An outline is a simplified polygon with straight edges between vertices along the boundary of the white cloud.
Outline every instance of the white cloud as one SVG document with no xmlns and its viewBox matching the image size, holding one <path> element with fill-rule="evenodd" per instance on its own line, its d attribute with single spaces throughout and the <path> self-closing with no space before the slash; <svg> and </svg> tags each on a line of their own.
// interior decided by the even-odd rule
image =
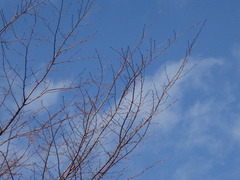
<svg viewBox="0 0 240 180">
<path fill-rule="evenodd" d="M 224 64 L 223 59 L 209 58 L 204 59 L 192 59 L 186 68 L 188 69 L 196 65 L 188 74 L 177 82 L 169 92 L 170 96 L 170 103 L 177 99 L 180 99 L 174 105 L 160 114 L 158 120 L 160 121 L 161 129 L 165 128 L 167 129 L 171 129 L 171 127 L 176 125 L 180 120 L 185 113 L 186 109 L 182 110 L 182 102 L 187 101 L 182 98 L 188 98 L 188 91 L 193 91 L 196 89 L 201 89 L 207 92 L 212 88 L 210 84 L 206 84 L 206 78 L 210 78 L 214 75 L 211 69 Z M 211 106 L 210 101 L 203 104 L 196 103 L 188 113 L 192 115 L 192 117 L 199 117 L 199 113 L 203 114 L 207 112 Z M 165 77 L 161 67 L 158 72 L 152 77 L 152 84 L 159 84 L 160 81 L 164 81 Z M 173 75 L 177 70 L 179 66 L 179 61 L 167 66 L 168 74 Z M 150 87 L 150 85 L 147 86 Z"/>
<path fill-rule="evenodd" d="M 27 109 L 32 110 L 36 110 L 42 106 L 42 105 L 46 107 L 53 105 L 57 102 L 60 91 L 57 90 L 57 89 L 65 88 L 70 85 L 69 84 L 70 81 L 66 80 L 64 80 L 56 82 L 55 82 L 48 80 L 50 79 L 46 80 L 44 84 L 42 84 L 35 90 L 30 99 L 34 99 L 41 95 L 45 90 L 54 90 L 52 91 L 45 93 L 39 98 L 34 101 L 28 106 L 27 105 Z M 30 91 L 31 89 L 27 90 Z M 56 89 L 56 90 L 55 92 L 54 89 Z M 52 92 L 54 93 L 51 93 Z"/>
<path fill-rule="evenodd" d="M 181 180 L 196 179 L 210 179 L 214 177 L 207 177 L 213 169 L 215 172 L 218 166 L 228 166 L 229 159 L 236 162 L 238 161 L 230 157 L 240 140 L 240 125 L 239 112 L 235 111 L 237 99 L 239 99 L 238 92 L 235 90 L 236 86 L 230 82 L 235 82 L 235 77 L 229 76 L 229 72 L 237 71 L 237 66 L 229 66 L 229 59 L 215 58 L 207 58 L 203 59 L 195 58 L 190 61 L 189 67 L 197 63 L 197 65 L 189 74 L 176 84 L 171 91 L 172 98 L 180 97 L 179 101 L 171 107 L 159 115 L 157 119 L 160 123 L 160 129 L 154 132 L 156 139 L 153 144 L 148 145 L 146 152 L 151 147 L 153 155 L 162 157 L 162 154 L 166 154 L 166 151 L 173 156 L 169 162 L 174 161 L 174 166 L 171 170 L 167 170 L 168 174 L 168 179 L 177 179 Z M 227 170 L 221 173 L 227 177 L 229 172 L 237 174 L 236 169 Z M 157 77 L 161 71 L 159 71 L 153 78 L 157 83 Z M 229 67 L 234 67 L 234 69 L 229 69 Z"/>
<path fill-rule="evenodd" d="M 180 155 L 189 152 L 197 153 L 188 156 L 184 162 L 179 163 L 179 167 L 175 171 L 175 179 L 185 179 L 183 180 L 193 179 L 197 176 L 202 177 L 207 177 L 207 173 L 219 163 L 227 163 L 225 159 L 228 154 L 232 152 L 236 142 L 240 142 L 240 119 L 235 117 L 239 117 L 239 112 L 234 112 L 234 103 L 239 97 L 234 90 L 235 86 L 231 85 L 231 81 L 234 81 L 234 77 L 227 77 L 229 71 L 237 71 L 237 66 L 233 69 L 229 69 L 224 66 L 230 62 L 224 59 L 208 58 L 201 60 L 192 60 L 192 63 L 198 63 L 194 70 L 175 87 L 182 92 L 183 96 L 179 103 L 176 104 L 178 111 L 174 112 L 170 108 L 169 113 L 171 115 L 164 118 L 171 120 L 173 116 L 176 117 L 178 122 L 174 124 L 179 134 L 178 140 L 173 145 L 173 151 Z M 189 101 L 188 96 L 199 90 L 203 91 L 203 94 L 196 95 L 196 99 L 190 99 L 191 103 L 191 106 L 186 107 L 180 102 Z M 197 158 L 198 160 L 191 161 L 192 158 Z M 216 72 L 221 70 L 223 70 L 221 74 Z M 229 173 L 229 170 L 226 170 L 225 174 Z M 204 155 L 203 155 L 199 152 L 204 152 Z M 167 133 L 175 133 L 171 131 Z M 210 166 L 209 163 L 213 163 Z"/>
<path fill-rule="evenodd" d="M 174 179 L 181 180 L 189 180 L 198 179 L 195 177 L 202 177 L 206 175 L 208 171 L 211 167 L 212 163 L 208 160 L 206 158 L 204 163 L 201 162 L 202 160 L 198 158 L 195 159 L 193 159 L 189 162 L 184 163 L 184 165 L 180 166 L 176 171 L 174 175 Z"/>
</svg>

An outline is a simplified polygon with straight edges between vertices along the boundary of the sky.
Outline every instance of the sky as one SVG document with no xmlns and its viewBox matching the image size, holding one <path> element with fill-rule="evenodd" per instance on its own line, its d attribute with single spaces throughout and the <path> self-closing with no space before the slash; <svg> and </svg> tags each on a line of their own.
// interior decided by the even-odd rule
<svg viewBox="0 0 240 180">
<path fill-rule="evenodd" d="M 142 180 L 150 179 L 155 180 L 165 179 L 172 180 L 215 180 L 219 179 L 230 180 L 235 180 L 240 178 L 240 106 L 239 102 L 240 98 L 240 83 L 239 79 L 240 75 L 240 13 L 239 9 L 240 5 L 240 1 L 236 0 L 229 1 L 225 0 L 220 1 L 214 0 L 171 0 L 167 1 L 161 0 L 113 0 L 111 1 L 103 1 L 96 3 L 100 10 L 96 12 L 98 18 L 94 19 L 99 33 L 97 39 L 101 43 L 102 50 L 111 46 L 118 48 L 124 47 L 135 42 L 141 33 L 144 25 L 152 25 L 149 33 L 152 38 L 159 42 L 172 36 L 174 31 L 181 32 L 198 23 L 202 23 L 206 19 L 207 21 L 194 48 L 189 65 L 195 65 L 192 71 L 185 77 L 179 81 L 171 91 L 171 97 L 178 99 L 177 103 L 158 116 L 156 119 L 160 126 L 153 131 L 154 138 L 139 148 L 138 152 L 143 155 L 131 161 L 129 168 L 137 170 L 154 163 L 158 160 L 163 160 L 160 164 L 147 171 L 137 179 Z M 169 63 L 168 69 L 174 69 L 176 64 L 183 57 L 187 44 L 187 40 L 191 41 L 194 36 L 190 32 L 183 35 L 173 47 L 162 57 L 160 62 L 155 64 L 148 72 L 148 81 L 157 82 L 162 71 L 162 65 Z M 105 39 L 103 44 L 100 40 Z"/>
<path fill-rule="evenodd" d="M 153 139 L 140 146 L 137 152 L 142 155 L 130 161 L 128 167 L 135 172 L 162 159 L 161 163 L 145 172 L 142 176 L 138 177 L 137 180 L 216 180 L 220 179 L 227 180 L 237 180 L 240 176 L 240 93 L 240 69 L 240 0 L 234 0 L 140 0 L 97 0 L 94 6 L 94 10 L 88 20 L 91 24 L 86 33 L 94 34 L 93 40 L 84 47 L 88 55 L 94 52 L 96 47 L 103 56 L 110 58 L 115 56 L 110 47 L 118 49 L 134 45 L 141 35 L 144 26 L 149 28 L 149 36 L 159 43 L 173 36 L 174 32 L 181 33 L 194 26 L 192 30 L 185 33 L 159 60 L 149 67 L 146 79 L 147 83 L 158 83 L 166 65 L 169 72 L 177 71 L 177 65 L 183 57 L 189 41 L 193 39 L 200 27 L 194 25 L 201 24 L 207 19 L 206 23 L 194 47 L 188 67 L 195 67 L 170 90 L 171 101 L 178 99 L 176 103 L 155 118 L 154 121 L 158 123 L 157 127 L 152 130 Z M 4 7 L 8 6 L 9 2 L 0 0 L 0 6 Z M 94 68 L 94 63 L 85 62 L 89 69 Z M 49 97 L 53 102 L 57 97 Z"/>
</svg>

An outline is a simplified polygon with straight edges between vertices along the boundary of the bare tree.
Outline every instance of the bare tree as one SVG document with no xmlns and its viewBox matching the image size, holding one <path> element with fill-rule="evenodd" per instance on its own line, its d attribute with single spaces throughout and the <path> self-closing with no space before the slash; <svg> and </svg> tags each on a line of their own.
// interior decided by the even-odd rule
<svg viewBox="0 0 240 180">
<path fill-rule="evenodd" d="M 135 47 L 128 47 L 124 50 L 111 49 L 119 56 L 115 60 L 118 66 L 106 63 L 98 51 L 90 57 L 83 56 L 80 48 L 92 39 L 92 35 L 84 37 L 84 28 L 86 28 L 86 19 L 91 12 L 95 0 L 79 0 L 67 1 L 61 0 L 56 3 L 50 0 L 22 0 L 16 7 L 16 12 L 13 16 L 1 9 L 1 27 L 0 32 L 1 54 L 0 79 L 0 179 L 7 179 L 89 179 L 116 178 L 121 176 L 124 170 L 119 165 L 130 157 L 137 147 L 146 140 L 149 127 L 153 125 L 151 120 L 169 106 L 166 103 L 169 89 L 184 75 L 184 70 L 194 44 L 200 32 L 201 28 L 188 48 L 181 64 L 173 76 L 169 76 L 166 71 L 166 82 L 162 84 L 156 84 L 152 90 L 145 90 L 145 72 L 150 64 L 160 56 L 178 39 L 179 35 L 175 34 L 173 38 L 164 42 L 159 47 L 152 40 L 147 51 L 142 52 L 141 47 L 146 37 L 147 30 L 143 31 L 142 35 Z M 92 73 L 83 68 L 85 59 L 92 62 L 98 67 Z M 71 65 L 80 67 L 78 72 L 72 72 L 68 69 Z"/>
</svg>

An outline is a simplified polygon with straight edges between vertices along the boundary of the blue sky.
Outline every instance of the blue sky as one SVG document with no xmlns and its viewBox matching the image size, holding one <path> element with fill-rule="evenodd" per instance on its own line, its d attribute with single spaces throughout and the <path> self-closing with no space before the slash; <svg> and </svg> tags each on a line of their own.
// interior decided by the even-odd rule
<svg viewBox="0 0 240 180">
<path fill-rule="evenodd" d="M 202 24 L 206 18 L 207 22 L 195 46 L 188 67 L 194 66 L 193 70 L 176 84 L 170 91 L 171 101 L 178 100 L 175 104 L 154 119 L 159 124 L 152 132 L 153 138 L 138 149 L 137 153 L 143 154 L 127 163 L 129 169 L 135 172 L 159 160 L 163 160 L 163 162 L 149 170 L 137 179 L 142 180 L 193 180 L 216 180 L 220 179 L 227 180 L 237 180 L 240 176 L 240 96 L 239 92 L 240 88 L 240 15 L 240 0 L 234 0 L 123 0 L 97 0 L 94 6 L 94 12 L 87 18 L 91 24 L 83 34 L 94 34 L 93 40 L 82 48 L 89 57 L 97 48 L 101 55 L 113 63 L 112 57 L 116 55 L 111 51 L 110 46 L 119 49 L 134 45 L 141 35 L 144 25 L 150 28 L 148 37 L 155 39 L 157 43 L 172 37 L 174 31 L 182 32 L 198 23 Z M 166 53 L 150 66 L 147 72 L 146 84 L 157 83 L 161 80 L 163 67 L 167 65 L 170 73 L 175 71 L 179 62 L 184 56 L 188 41 L 192 40 L 199 27 L 184 34 Z M 87 60 L 86 64 L 90 71 L 94 71 L 95 64 Z M 9 6 L 12 2 L 4 0 L 0 2 L 0 6 L 5 7 Z M 57 97 L 49 95 L 48 104 L 56 101 Z M 61 84 L 65 81 L 61 81 L 54 84 Z"/>
<path fill-rule="evenodd" d="M 239 103 L 240 97 L 240 83 L 239 79 L 240 75 L 240 20 L 240 1 L 236 0 L 229 1 L 225 0 L 220 1 L 214 0 L 171 0 L 167 1 L 161 0 L 113 0 L 98 2 L 96 6 L 99 10 L 93 19 L 96 23 L 98 34 L 96 40 L 102 46 L 99 48 L 104 50 L 110 46 L 118 48 L 124 47 L 135 42 L 141 33 L 144 24 L 148 25 L 154 22 L 150 31 L 150 36 L 158 42 L 172 36 L 174 30 L 177 32 L 181 32 L 197 23 L 201 23 L 207 18 L 207 22 L 198 40 L 191 56 L 190 65 L 196 65 L 193 70 L 174 87 L 171 92 L 172 98 L 179 99 L 177 103 L 157 117 L 156 120 L 159 124 L 159 128 L 153 132 L 154 138 L 140 148 L 138 152 L 143 155 L 130 163 L 129 168 L 135 169 L 139 169 L 161 159 L 164 161 L 148 171 L 137 179 L 143 180 L 148 179 L 156 180 L 160 179 L 177 180 L 214 180 L 218 179 L 231 180 L 239 179 L 240 175 L 240 107 Z M 192 40 L 193 36 L 191 32 L 186 34 L 160 59 L 162 60 L 149 70 L 149 81 L 156 82 L 161 73 L 161 66 L 165 63 L 169 64 L 169 69 L 174 68 L 175 64 L 183 57 L 188 40 Z"/>
</svg>

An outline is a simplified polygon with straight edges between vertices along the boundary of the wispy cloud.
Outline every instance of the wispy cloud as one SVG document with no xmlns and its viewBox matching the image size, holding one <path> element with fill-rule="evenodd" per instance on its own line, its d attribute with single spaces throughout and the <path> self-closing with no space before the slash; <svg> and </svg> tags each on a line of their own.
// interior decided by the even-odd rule
<svg viewBox="0 0 240 180">
<path fill-rule="evenodd" d="M 146 153 L 150 147 L 155 159 L 162 154 L 170 153 L 168 155 L 173 155 L 166 164 L 169 164 L 169 169 L 165 166 L 163 171 L 160 170 L 158 176 L 169 179 L 206 179 L 219 178 L 231 176 L 236 177 L 239 175 L 238 170 L 235 164 L 240 163 L 240 161 L 233 155 L 240 144 L 240 121 L 239 106 L 237 102 L 240 98 L 237 88 L 239 84 L 236 77 L 230 75 L 234 74 L 238 74 L 238 63 L 232 59 L 214 58 L 192 58 L 190 67 L 196 63 L 196 67 L 185 77 L 178 82 L 175 87 L 171 90 L 170 94 L 172 98 L 180 97 L 178 102 L 158 116 L 156 120 L 160 123 L 160 128 L 154 132 L 155 138 L 154 143 L 149 142 L 149 146 L 145 149 Z M 219 167 L 224 167 L 225 171 L 218 172 Z M 161 73 L 161 68 L 154 77 Z M 235 55 L 239 51 L 235 47 Z"/>
<path fill-rule="evenodd" d="M 68 84 L 72 81 L 64 80 L 63 80 L 56 82 L 50 81 L 48 78 L 45 82 L 45 84 L 41 84 L 41 86 L 36 89 L 30 98 L 31 100 L 33 99 L 37 99 L 31 103 L 29 108 L 32 110 L 36 110 L 40 107 L 42 106 L 47 107 L 53 105 L 57 102 L 59 94 L 60 94 L 60 90 L 57 89 L 67 88 L 66 87 L 70 85 Z M 40 95 L 42 95 L 38 98 L 36 98 Z M 31 89 L 27 90 L 30 91 L 31 91 Z M 52 90 L 53 93 L 51 93 L 51 90 Z M 47 91 L 49 91 L 50 89 L 50 92 Z M 45 92 L 47 93 L 44 93 Z"/>
<path fill-rule="evenodd" d="M 173 179 L 184 180 L 190 180 L 195 179 L 200 176 L 201 177 L 203 177 L 206 172 L 210 169 L 212 164 L 210 160 L 205 159 L 205 163 L 202 163 L 201 161 L 203 160 L 197 158 L 195 159 L 193 159 L 183 164 L 183 165 L 176 169 L 176 171 L 173 176 Z M 201 163 L 196 163 L 196 161 L 200 162 L 201 162 Z"/>
<path fill-rule="evenodd" d="M 184 128 L 184 132 L 179 140 L 175 145 L 176 151 L 184 153 L 189 152 L 189 157 L 186 157 L 186 161 L 179 165 L 181 166 L 176 171 L 174 175 L 185 180 L 194 178 L 198 173 L 200 177 L 207 177 L 210 170 L 211 171 L 216 171 L 215 167 L 220 166 L 219 162 L 226 164 L 227 162 L 227 157 L 232 160 L 231 154 L 232 150 L 230 147 L 236 146 L 232 134 L 237 138 L 239 138 L 240 124 L 236 118 L 237 114 L 234 109 L 229 109 L 230 106 L 234 108 L 234 100 L 239 99 L 239 95 L 233 93 L 234 86 L 229 87 L 229 81 L 233 81 L 236 78 L 228 79 L 232 77 L 226 77 L 229 71 L 234 71 L 234 69 L 227 69 L 225 67 L 229 60 L 217 59 L 213 58 L 209 58 L 204 60 L 200 60 L 198 68 L 196 67 L 197 71 L 191 73 L 187 79 L 180 85 L 183 92 L 183 101 L 189 101 L 189 97 L 186 93 L 189 91 L 196 91 L 200 94 L 197 94 L 190 99 L 191 106 L 186 107 L 181 102 L 179 105 L 184 112 L 180 114 L 179 120 Z M 231 173 L 229 169 L 226 169 L 226 171 L 220 173 L 225 174 Z M 218 73 L 219 69 L 223 72 Z M 191 161 L 193 157 L 195 160 Z M 194 151 L 194 154 L 190 153 Z M 232 98 L 234 95 L 235 99 Z"/>
</svg>

